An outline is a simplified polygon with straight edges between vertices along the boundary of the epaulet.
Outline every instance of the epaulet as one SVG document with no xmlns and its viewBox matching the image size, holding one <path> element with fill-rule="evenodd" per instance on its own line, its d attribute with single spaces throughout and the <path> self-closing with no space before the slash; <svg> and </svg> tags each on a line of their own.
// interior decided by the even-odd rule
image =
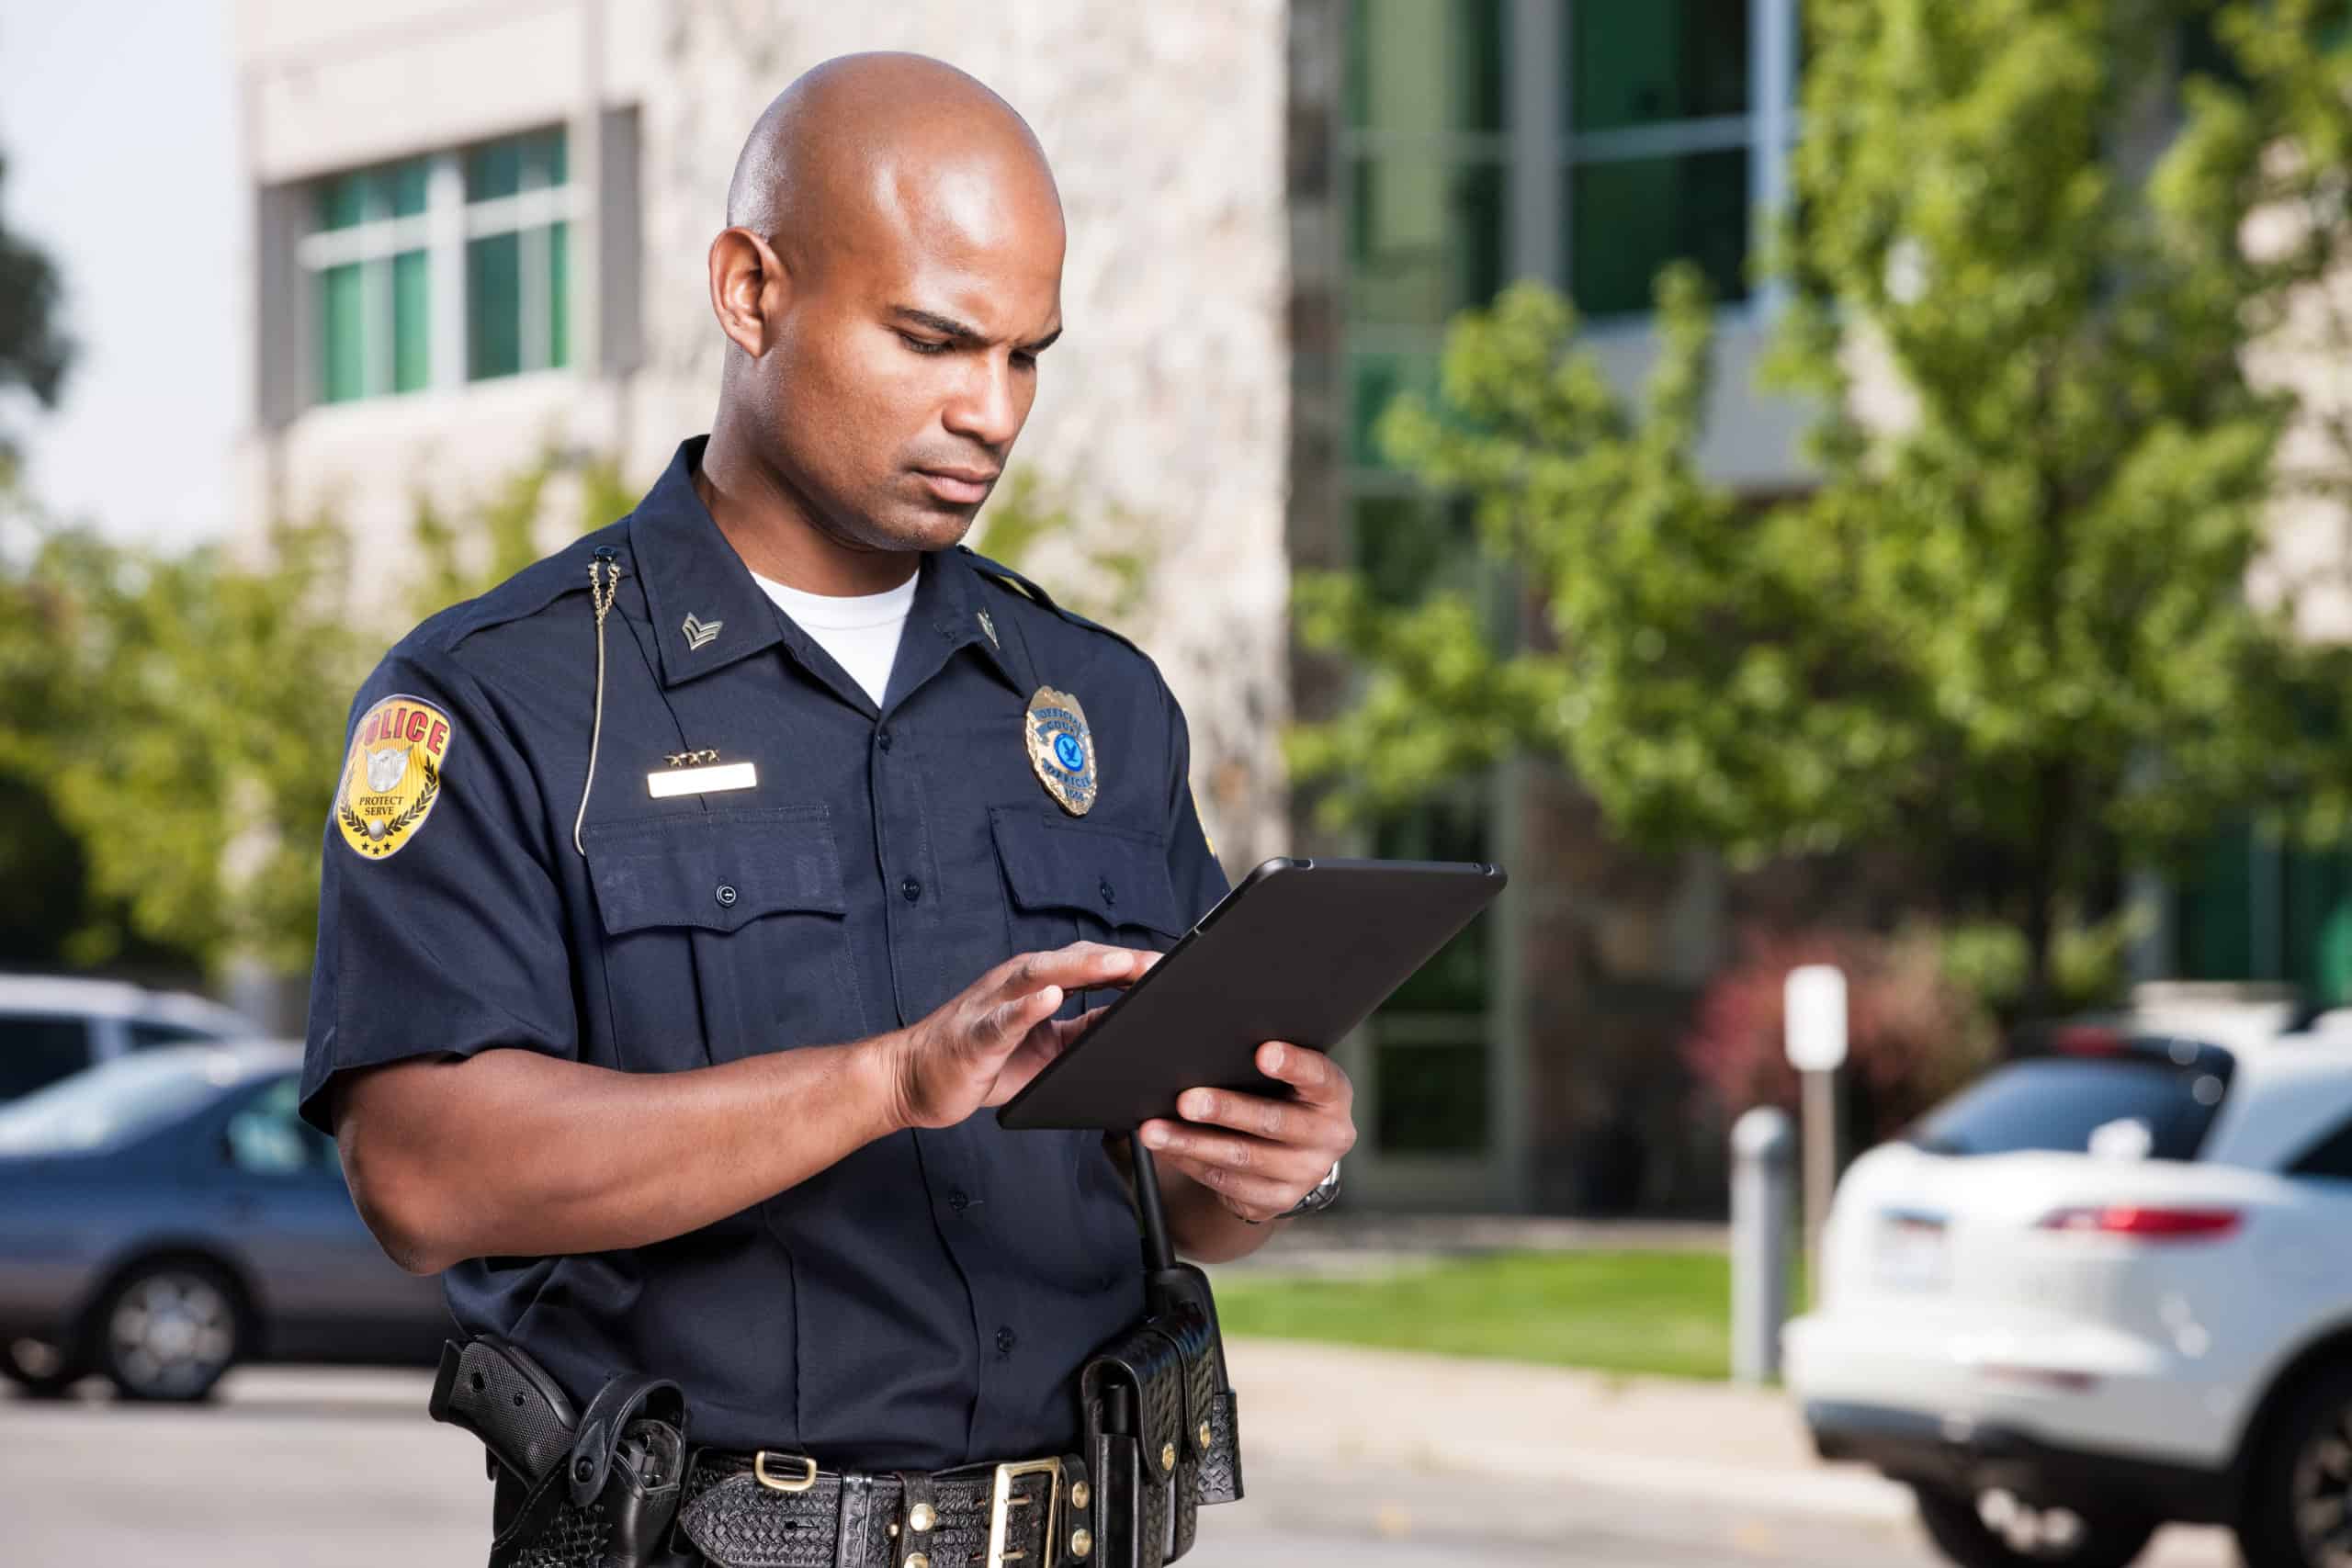
<svg viewBox="0 0 2352 1568">
<path fill-rule="evenodd" d="M 625 564 L 628 558 L 626 530 L 616 525 L 581 537 L 551 555 L 545 557 L 477 596 L 449 607 L 425 624 L 438 633 L 438 642 L 452 649 L 471 634 L 530 616 L 571 592 L 587 592 L 591 586 L 586 566 L 601 546 L 616 550 Z"/>
<path fill-rule="evenodd" d="M 1027 577 L 966 547 L 958 546 L 958 549 L 968 558 L 974 569 L 983 576 L 1066 621 L 1113 638 L 1140 654 L 1143 650 L 1125 635 L 1079 614 L 1059 604 L 1044 589 Z"/>
</svg>

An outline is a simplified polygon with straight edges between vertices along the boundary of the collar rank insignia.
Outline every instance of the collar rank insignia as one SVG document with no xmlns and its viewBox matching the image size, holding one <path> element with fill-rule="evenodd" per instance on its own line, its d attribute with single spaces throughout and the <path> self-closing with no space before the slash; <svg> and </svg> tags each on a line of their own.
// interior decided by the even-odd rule
<svg viewBox="0 0 2352 1568">
<path fill-rule="evenodd" d="M 716 638 L 723 628 L 723 621 L 705 622 L 690 612 L 682 622 L 682 628 L 690 650 L 699 650 Z"/>
<path fill-rule="evenodd" d="M 1096 799 L 1099 781 L 1091 728 L 1076 696 L 1043 685 L 1030 698 L 1024 721 L 1027 748 L 1034 768 L 1046 788 L 1068 814 L 1084 816 Z"/>
<path fill-rule="evenodd" d="M 993 647 L 1001 647 L 997 631 L 987 610 L 983 608 L 977 612 L 978 624 Z"/>
<path fill-rule="evenodd" d="M 398 852 L 420 830 L 438 796 L 448 751 L 456 737 L 453 724 L 445 711 L 414 696 L 395 694 L 374 704 L 356 726 L 335 803 L 335 820 L 345 843 L 364 859 L 381 860 Z"/>
</svg>

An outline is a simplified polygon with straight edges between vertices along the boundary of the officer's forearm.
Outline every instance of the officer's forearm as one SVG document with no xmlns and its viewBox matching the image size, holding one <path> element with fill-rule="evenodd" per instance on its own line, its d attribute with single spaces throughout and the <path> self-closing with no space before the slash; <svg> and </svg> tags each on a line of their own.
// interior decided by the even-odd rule
<svg viewBox="0 0 2352 1568">
<path fill-rule="evenodd" d="M 1253 1253 L 1290 1222 L 1277 1218 L 1253 1225 L 1226 1207 L 1213 1191 L 1170 1165 L 1156 1165 L 1171 1240 L 1182 1256 L 1199 1262 L 1215 1263 L 1229 1261 Z"/>
<path fill-rule="evenodd" d="M 352 1076 L 338 1099 L 337 1135 L 355 1202 L 392 1260 L 414 1273 L 435 1272 L 469 1257 L 567 1255 L 647 1246 L 711 1224 L 803 1181 L 896 1127 L 895 1094 L 880 1040 L 768 1053 L 710 1067 L 673 1073 L 623 1073 L 512 1048 L 488 1051 L 461 1061 L 411 1059 Z"/>
</svg>

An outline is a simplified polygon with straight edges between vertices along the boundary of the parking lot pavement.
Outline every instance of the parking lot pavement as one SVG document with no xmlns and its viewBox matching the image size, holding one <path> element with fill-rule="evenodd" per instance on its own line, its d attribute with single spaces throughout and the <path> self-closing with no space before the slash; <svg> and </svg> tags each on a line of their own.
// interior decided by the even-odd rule
<svg viewBox="0 0 2352 1568">
<path fill-rule="evenodd" d="M 32 1563 L 173 1563 L 175 1568 L 222 1568 L 256 1563 L 383 1568 L 481 1563 L 485 1554 L 489 1495 L 477 1446 L 422 1415 L 428 1380 L 417 1372 L 258 1369 L 232 1373 L 217 1403 L 202 1408 L 126 1407 L 85 1385 L 81 1397 L 55 1404 L 0 1396 L 0 1472 L 7 1475 L 7 1561 Z M 1823 1506 L 1775 1507 L 1768 1496 L 1724 1495 L 1713 1473 L 1679 1492 L 1656 1470 L 1576 1479 L 1454 1475 L 1369 1459 L 1338 1467 L 1253 1445 L 1246 1459 L 1249 1499 L 1205 1514 L 1196 1559 L 1206 1568 L 1291 1568 L 1340 1562 L 1377 1568 L 1577 1563 L 1585 1568 L 1695 1568 L 1729 1562 L 1798 1562 L 1826 1568 L 1923 1568 L 1936 1561 L 1904 1517 Z M 2175 1531 L 2162 1539 L 2144 1568 L 2221 1568 L 2233 1561 L 2219 1531 Z"/>
</svg>

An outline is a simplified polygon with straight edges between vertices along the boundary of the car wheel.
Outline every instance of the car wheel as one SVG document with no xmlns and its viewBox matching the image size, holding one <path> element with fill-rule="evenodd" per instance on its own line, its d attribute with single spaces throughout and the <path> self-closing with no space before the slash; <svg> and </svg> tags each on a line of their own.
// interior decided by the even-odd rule
<svg viewBox="0 0 2352 1568">
<path fill-rule="evenodd" d="M 232 1363 L 247 1335 L 242 1295 L 221 1269 L 202 1261 L 173 1259 L 145 1265 L 128 1276 L 107 1295 L 92 1328 L 101 1368 L 124 1397 L 136 1400 L 188 1401 L 203 1399 Z"/>
<path fill-rule="evenodd" d="M 1917 1485 L 1914 1489 L 1921 1524 L 1940 1553 L 1963 1568 L 2017 1568 L 2028 1564 L 2063 1565 L 2066 1568 L 2124 1568 L 2143 1552 L 2158 1522 L 2142 1516 L 2050 1504 L 2030 1504 L 2004 1490 L 1971 1495 Z"/>
<path fill-rule="evenodd" d="M 47 1398 L 60 1397 L 88 1371 L 61 1347 L 32 1338 L 19 1338 L 0 1347 L 0 1373 L 29 1396 Z"/>
<path fill-rule="evenodd" d="M 2318 1373 L 2270 1426 L 2250 1477 L 2246 1508 L 2236 1528 L 2242 1552 L 2252 1568 L 2331 1568 L 2352 1561 L 2352 1367 L 2338 1367 Z"/>
</svg>

